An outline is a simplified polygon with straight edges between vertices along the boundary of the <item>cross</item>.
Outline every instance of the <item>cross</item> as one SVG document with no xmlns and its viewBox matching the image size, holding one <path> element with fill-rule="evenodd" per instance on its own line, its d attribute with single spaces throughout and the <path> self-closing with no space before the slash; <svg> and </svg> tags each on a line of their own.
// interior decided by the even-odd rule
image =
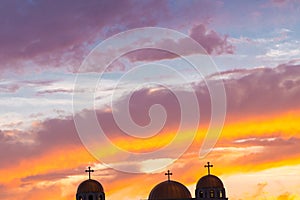
<svg viewBox="0 0 300 200">
<path fill-rule="evenodd" d="M 90 166 L 87 168 L 89 169 L 84 171 L 89 173 L 89 179 L 91 179 L 91 172 L 95 172 L 94 171 L 93 169 L 92 171 Z"/>
<path fill-rule="evenodd" d="M 208 170 L 208 175 L 210 175 L 210 167 L 213 167 L 213 165 L 210 165 L 210 162 L 207 162 L 207 165 L 204 165 L 205 169 L 207 166 Z"/>
<path fill-rule="evenodd" d="M 171 170 L 168 170 L 167 173 L 164 174 L 168 176 L 168 181 L 170 181 L 170 176 L 173 174 L 169 171 Z"/>
</svg>

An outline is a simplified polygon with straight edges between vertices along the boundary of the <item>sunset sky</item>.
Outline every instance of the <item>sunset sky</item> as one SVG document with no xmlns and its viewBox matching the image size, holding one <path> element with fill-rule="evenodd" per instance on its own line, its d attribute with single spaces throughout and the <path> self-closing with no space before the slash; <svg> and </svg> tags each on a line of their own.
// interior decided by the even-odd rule
<svg viewBox="0 0 300 200">
<path fill-rule="evenodd" d="M 174 175 L 170 178 L 186 185 L 194 198 L 196 182 L 208 172 L 204 167 L 208 160 L 215 166 L 210 171 L 222 179 L 229 199 L 300 200 L 300 8 L 300 2 L 293 0 L 227 1 L 223 0 L 177 1 L 138 1 L 66 0 L 62 1 L 30 0 L 17 1 L 1 0 L 0 6 L 0 196 L 3 200 L 27 200 L 50 199 L 74 200 L 77 186 L 88 177 L 84 170 L 90 165 L 95 171 L 91 177 L 102 183 L 108 200 L 147 199 L 152 187 L 168 178 L 163 174 L 169 169 Z M 188 61 L 195 61 L 201 58 L 195 69 Z M 165 49 L 178 48 L 180 55 Z M 200 44 L 202 50 L 198 51 L 192 44 Z M 99 126 L 104 134 L 94 131 Z M 94 115 L 98 124 L 92 123 Z M 160 48 L 137 48 L 147 46 Z"/>
</svg>

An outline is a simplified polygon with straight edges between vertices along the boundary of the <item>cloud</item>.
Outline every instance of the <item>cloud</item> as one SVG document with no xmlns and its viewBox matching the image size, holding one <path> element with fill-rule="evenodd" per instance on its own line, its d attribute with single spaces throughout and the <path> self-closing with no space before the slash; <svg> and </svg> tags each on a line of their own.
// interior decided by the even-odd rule
<svg viewBox="0 0 300 200">
<path fill-rule="evenodd" d="M 284 166 L 286 163 L 295 164 L 299 163 L 299 159 L 300 151 L 298 147 L 300 143 L 300 137 L 289 137 L 290 131 L 289 129 L 285 129 L 280 133 L 270 133 L 266 132 L 260 133 L 260 129 L 258 126 L 257 129 L 248 134 L 257 135 L 255 138 L 250 136 L 241 137 L 231 136 L 225 131 L 223 132 L 222 139 L 220 139 L 218 143 L 212 151 L 210 157 L 214 160 L 221 163 L 224 168 L 226 168 L 226 171 L 236 173 L 239 171 L 243 173 L 247 173 L 257 171 L 264 169 L 275 168 L 280 166 Z M 247 128 L 247 126 L 253 126 L 253 124 L 244 124 L 244 127 Z M 261 122 L 264 126 L 268 126 L 265 122 Z M 231 163 L 235 163 L 234 167 Z"/>
<path fill-rule="evenodd" d="M 266 146 L 264 147 L 271 146 L 279 146 L 277 147 L 291 145 L 295 144 L 300 143 L 300 140 L 297 138 L 293 138 L 285 139 L 278 137 L 274 136 L 276 137 L 269 137 L 251 138 L 247 138 L 235 140 L 234 143 L 239 145 L 242 146 Z"/>
<path fill-rule="evenodd" d="M 1 124 L 1 127 L 7 129 L 14 129 L 16 127 L 21 127 L 22 126 L 24 122 L 22 121 L 16 121 L 14 122 L 10 122 Z"/>
<path fill-rule="evenodd" d="M 59 67 L 73 64 L 78 65 L 88 50 L 90 45 L 100 38 L 102 39 L 106 36 L 124 29 L 128 29 L 141 26 L 152 26 L 156 25 L 158 18 L 167 16 L 166 4 L 162 2 L 145 2 L 138 4 L 134 1 L 124 1 L 120 2 L 112 1 L 99 1 L 95 0 L 83 3 L 80 1 L 65 1 L 58 4 L 44 0 L 31 2 L 27 1 L 21 2 L 3 1 L 0 10 L 0 21 L 1 27 L 0 34 L 1 68 L 8 69 L 14 68 L 19 70 L 27 66 L 31 66 L 35 63 L 44 66 Z"/>
<path fill-rule="evenodd" d="M 52 151 L 58 148 L 65 147 L 80 146 L 81 144 L 79 138 L 75 129 L 74 123 L 72 119 L 49 119 L 39 124 L 30 131 L 26 132 L 22 132 L 14 130 L 4 130 L 0 131 L 0 156 L 2 165 L 1 168 L 4 168 L 12 164 L 18 165 L 21 161 L 37 156 L 41 156 L 47 152 Z M 25 136 L 30 141 L 35 141 L 33 142 L 23 142 Z"/>
<path fill-rule="evenodd" d="M 18 89 L 19 91 L 20 86 L 16 84 L 0 84 L 0 92 L 3 93 L 15 93 Z"/>
<path fill-rule="evenodd" d="M 25 198 L 30 200 L 41 199 L 45 198 L 45 197 L 49 199 L 54 199 L 58 197 L 56 196 L 61 196 L 60 200 L 61 199 L 66 200 L 67 198 L 63 196 L 64 192 L 63 190 L 62 192 L 62 188 L 61 184 L 58 183 L 54 184 L 56 183 L 44 186 L 34 186 L 28 191 L 26 191 L 26 194 L 20 195 L 22 194 L 18 194 L 23 198 Z"/>
<path fill-rule="evenodd" d="M 50 173 L 52 172 L 49 172 L 45 174 L 41 174 L 33 175 L 22 178 L 21 177 L 21 182 L 42 181 L 55 181 L 60 179 L 64 179 L 68 177 L 69 176 L 73 175 L 77 175 L 79 172 L 75 170 L 71 170 L 67 169 L 69 170 L 62 170 L 64 171 L 58 170 L 57 171 Z"/>
<path fill-rule="evenodd" d="M 18 71 L 23 74 L 28 68 L 32 68 L 38 71 L 45 68 L 61 68 L 74 71 L 79 67 L 84 58 L 95 45 L 106 38 L 116 33 L 134 28 L 142 27 L 157 26 L 176 29 L 182 25 L 187 26 L 186 19 L 192 24 L 197 24 L 207 21 L 207 17 L 214 15 L 214 11 L 220 6 L 220 2 L 200 1 L 192 1 L 188 4 L 178 2 L 158 1 L 151 1 L 139 2 L 131 0 L 127 1 L 100 1 L 94 0 L 83 3 L 79 0 L 73 1 L 66 1 L 55 4 L 46 0 L 38 1 L 25 1 L 20 3 L 4 0 L 0 9 L 0 20 L 1 28 L 0 32 L 1 54 L 0 56 L 1 64 L 0 72 L 5 71 Z M 191 30 L 191 35 L 196 41 L 200 42 L 209 53 L 221 54 L 222 53 L 232 53 L 233 50 L 232 45 L 228 44 L 227 36 L 223 36 L 209 29 L 203 25 L 196 25 Z"/>
<path fill-rule="evenodd" d="M 256 45 L 269 45 L 274 43 L 276 45 L 281 46 L 283 45 L 278 43 L 283 42 L 286 40 L 290 37 L 289 33 L 294 32 L 291 30 L 286 28 L 282 28 L 274 32 L 273 34 L 275 34 L 274 36 L 266 38 L 252 38 L 241 36 L 243 37 L 237 38 L 229 38 L 228 40 L 231 44 L 235 45 L 239 44 L 243 45 L 247 44 Z"/>
<path fill-rule="evenodd" d="M 225 81 L 225 85 L 228 102 L 228 115 L 234 115 L 240 117 L 250 115 L 256 115 L 259 113 L 263 113 L 264 115 L 273 113 L 300 109 L 299 104 L 296 100 L 300 98 L 300 89 L 299 85 L 300 81 L 299 79 L 300 69 L 299 65 L 282 65 L 274 69 L 266 68 L 257 69 L 251 73 L 240 78 L 231 79 Z"/>
<path fill-rule="evenodd" d="M 300 41 L 296 40 L 292 40 L 288 41 L 282 42 L 279 44 L 275 44 L 277 45 L 272 46 L 267 49 L 265 54 L 256 56 L 257 58 L 262 60 L 271 62 L 278 61 L 282 63 L 290 61 L 296 59 L 298 59 L 300 55 L 300 51 L 296 48 L 299 46 L 300 42 Z"/>
<path fill-rule="evenodd" d="M 58 81 L 56 80 L 21 80 L 11 81 L 3 80 L 0 84 L 0 92 L 5 93 L 15 93 L 19 91 L 21 89 L 25 87 L 33 87 L 48 86 Z"/>
<path fill-rule="evenodd" d="M 209 29 L 205 24 L 195 24 L 189 31 L 189 37 L 193 39 L 201 45 L 204 51 L 199 53 L 216 55 L 225 54 L 234 54 L 235 47 L 228 41 L 228 36 L 226 35 L 224 36 L 214 31 Z M 131 61 L 152 61 L 166 59 L 170 59 L 175 58 L 179 56 L 169 52 L 158 49 L 143 49 L 136 51 L 132 52 L 126 55 Z M 190 43 L 190 39 L 185 37 L 176 40 L 171 38 L 169 39 L 161 40 L 156 42 L 155 46 L 159 47 L 163 49 L 168 49 L 168 47 L 176 47 L 180 47 L 181 54 L 185 56 L 200 52 L 191 48 Z M 175 48 L 173 49 L 179 49 Z"/>
<path fill-rule="evenodd" d="M 58 80 L 25 80 L 23 81 L 19 81 L 20 84 L 28 86 L 48 86 L 53 84 L 54 83 L 60 81 Z"/>
<path fill-rule="evenodd" d="M 51 182 L 58 181 L 64 179 L 68 179 L 72 177 L 76 177 L 79 181 L 82 177 L 87 177 L 87 173 L 85 173 L 85 169 L 87 168 L 86 163 L 77 166 L 71 169 L 54 169 L 41 174 L 29 175 L 20 179 L 23 185 L 28 184 L 34 184 L 37 182 Z M 100 165 L 100 169 L 98 166 L 94 165 L 94 166 L 90 164 L 92 168 L 93 170 L 94 168 L 94 173 L 92 173 L 92 177 L 101 177 L 102 179 L 106 179 L 110 180 L 111 179 L 114 172 L 113 170 L 101 164 L 97 164 Z"/>
<path fill-rule="evenodd" d="M 262 146 L 264 147 L 263 151 L 259 152 L 251 153 L 246 157 L 248 158 L 243 158 L 237 159 L 237 163 L 243 164 L 242 163 L 246 164 L 247 163 L 252 165 L 255 163 L 259 164 L 264 163 L 269 163 L 276 162 L 287 159 L 291 159 L 299 157 L 300 153 L 300 149 L 299 151 L 297 147 L 300 145 L 300 139 L 298 138 L 290 138 L 285 140 L 281 138 L 278 138 L 273 141 L 265 142 L 253 142 L 252 145 Z"/>
<path fill-rule="evenodd" d="M 227 35 L 223 36 L 212 30 L 208 30 L 208 29 L 204 24 L 200 24 L 195 26 L 190 30 L 190 36 L 194 39 L 200 44 L 201 44 L 208 53 L 209 54 L 233 54 L 234 52 L 234 46 L 230 45 L 228 41 L 228 37 Z"/>
<path fill-rule="evenodd" d="M 51 90 L 45 90 L 39 91 L 35 94 L 40 95 L 54 94 L 57 93 L 72 93 L 73 91 L 74 90 L 62 89 L 53 89 Z"/>
</svg>

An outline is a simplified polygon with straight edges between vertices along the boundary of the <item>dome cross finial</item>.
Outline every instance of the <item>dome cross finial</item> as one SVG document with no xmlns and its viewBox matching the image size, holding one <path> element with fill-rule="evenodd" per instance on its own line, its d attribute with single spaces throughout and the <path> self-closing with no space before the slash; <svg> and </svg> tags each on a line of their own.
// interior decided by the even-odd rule
<svg viewBox="0 0 300 200">
<path fill-rule="evenodd" d="M 170 176 L 173 175 L 170 171 L 169 169 L 167 172 L 167 173 L 164 174 L 168 176 L 168 181 L 170 181 Z"/>
<path fill-rule="evenodd" d="M 208 175 L 210 175 L 210 167 L 212 167 L 214 166 L 209 163 L 211 162 L 207 162 L 207 165 L 204 165 L 205 168 L 208 168 Z"/>
<path fill-rule="evenodd" d="M 89 179 L 91 179 L 91 172 L 94 172 L 94 169 L 93 171 L 89 165 L 88 170 L 85 170 L 86 173 L 87 171 L 89 175 Z"/>
</svg>

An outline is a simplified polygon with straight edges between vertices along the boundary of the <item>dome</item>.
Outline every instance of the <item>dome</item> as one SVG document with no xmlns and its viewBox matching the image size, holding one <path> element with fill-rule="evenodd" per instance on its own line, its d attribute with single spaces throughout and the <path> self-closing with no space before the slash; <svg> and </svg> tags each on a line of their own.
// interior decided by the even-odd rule
<svg viewBox="0 0 300 200">
<path fill-rule="evenodd" d="M 95 193 L 99 193 L 104 192 L 102 185 L 97 181 L 92 179 L 89 179 L 83 182 L 79 185 L 77 190 L 77 194 L 84 193 L 91 193 L 89 192 Z"/>
<path fill-rule="evenodd" d="M 149 195 L 149 200 L 157 200 L 178 199 L 186 199 L 191 198 L 191 195 L 188 189 L 182 184 L 178 182 L 169 180 L 160 183 L 154 187 L 151 191 Z"/>
<path fill-rule="evenodd" d="M 210 174 L 205 176 L 204 176 L 201 178 L 199 180 L 196 186 L 197 190 L 199 188 L 224 188 L 224 186 L 221 180 L 216 176 Z"/>
</svg>

